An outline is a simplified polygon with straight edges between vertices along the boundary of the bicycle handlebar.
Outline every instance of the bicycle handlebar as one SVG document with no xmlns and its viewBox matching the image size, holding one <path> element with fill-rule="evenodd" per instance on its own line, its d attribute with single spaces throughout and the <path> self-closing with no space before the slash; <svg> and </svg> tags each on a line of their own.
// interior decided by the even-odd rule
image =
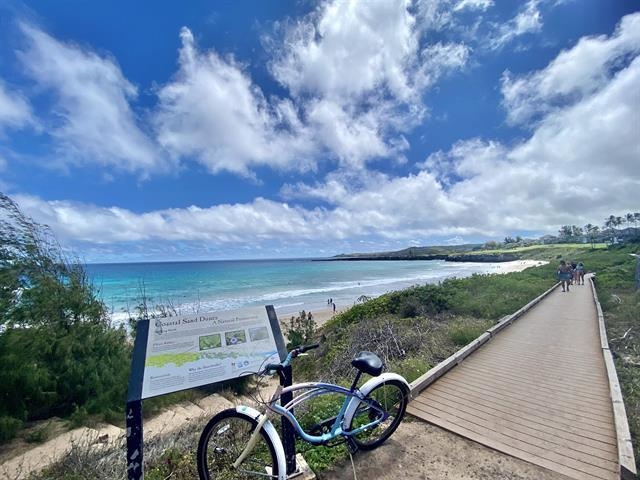
<svg viewBox="0 0 640 480">
<path fill-rule="evenodd" d="M 301 354 L 305 352 L 319 347 L 319 344 L 311 344 L 309 345 L 301 346 L 294 349 L 289 352 L 285 360 L 278 364 L 267 364 L 264 368 L 264 372 L 268 372 L 272 371 L 276 372 L 280 372 L 291 363 L 292 360 L 297 357 Z"/>
<path fill-rule="evenodd" d="M 318 344 L 312 344 L 304 346 L 297 348 L 298 353 L 303 353 L 309 350 L 317 348 L 321 345 Z"/>
</svg>

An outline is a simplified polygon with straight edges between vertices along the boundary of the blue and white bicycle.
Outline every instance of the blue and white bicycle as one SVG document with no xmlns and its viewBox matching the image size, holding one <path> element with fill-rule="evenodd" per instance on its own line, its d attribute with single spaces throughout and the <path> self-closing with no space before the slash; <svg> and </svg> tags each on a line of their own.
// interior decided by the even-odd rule
<svg viewBox="0 0 640 480">
<path fill-rule="evenodd" d="M 350 451 L 375 449 L 390 437 L 397 428 L 405 415 L 410 389 L 406 380 L 396 373 L 382 372 L 383 364 L 378 356 L 370 352 L 360 352 L 351 363 L 358 370 L 350 389 L 329 383 L 313 382 L 294 384 L 285 388 L 283 371 L 299 355 L 319 345 L 310 345 L 293 349 L 282 363 L 268 364 L 260 374 L 276 372 L 280 375 L 280 384 L 262 413 L 251 407 L 241 406 L 225 410 L 213 417 L 204 428 L 199 441 L 197 456 L 198 472 L 202 480 L 271 478 L 281 480 L 287 480 L 285 451 L 279 435 L 268 417 L 274 413 L 284 417 L 289 421 L 298 436 L 311 444 L 332 446 L 346 441 Z M 336 415 L 320 422 L 305 431 L 293 413 L 293 409 L 318 396 L 333 394 L 344 396 L 344 400 Z M 283 406 L 278 403 L 282 395 L 294 393 L 294 399 Z M 363 373 L 373 376 L 358 389 L 357 384 Z"/>
</svg>

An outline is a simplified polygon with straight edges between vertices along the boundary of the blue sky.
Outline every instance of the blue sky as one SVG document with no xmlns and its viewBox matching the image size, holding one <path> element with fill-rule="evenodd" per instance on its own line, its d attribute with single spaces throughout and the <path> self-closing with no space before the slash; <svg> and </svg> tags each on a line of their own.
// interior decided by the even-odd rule
<svg viewBox="0 0 640 480">
<path fill-rule="evenodd" d="M 0 0 L 0 190 L 15 200 L 26 214 L 51 227 L 63 247 L 87 262 L 299 257 L 400 249 L 405 246 L 481 242 L 511 235 L 536 236 L 556 232 L 562 224 L 602 224 L 606 217 L 640 210 L 640 14 L 637 2 L 618 0 L 531 0 L 524 2 L 490 0 L 244 1 L 134 2 L 41 1 L 21 2 Z"/>
</svg>

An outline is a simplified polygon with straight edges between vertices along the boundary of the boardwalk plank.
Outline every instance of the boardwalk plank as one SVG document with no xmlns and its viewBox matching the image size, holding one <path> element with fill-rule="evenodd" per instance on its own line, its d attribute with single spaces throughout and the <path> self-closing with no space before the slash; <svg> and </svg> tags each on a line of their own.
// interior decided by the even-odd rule
<svg viewBox="0 0 640 480">
<path fill-rule="evenodd" d="M 410 414 L 470 439 L 494 449 L 537 465 L 559 473 L 576 480 L 592 480 L 596 479 L 607 480 L 614 480 L 618 477 L 613 473 L 605 473 L 604 476 L 600 475 L 595 475 L 571 468 L 540 456 L 534 455 L 520 448 L 508 439 L 504 441 L 496 437 L 490 437 L 481 435 L 475 430 L 450 422 L 443 418 L 430 415 L 410 405 L 407 411 Z"/>
<path fill-rule="evenodd" d="M 474 376 L 471 380 L 461 379 L 449 379 L 439 385 L 434 385 L 433 389 L 448 389 L 462 396 L 467 395 L 483 396 L 489 401 L 498 405 L 503 405 L 515 408 L 519 406 L 523 409 L 534 414 L 543 414 L 547 416 L 552 412 L 567 413 L 563 418 L 570 422 L 583 418 L 599 421 L 602 423 L 596 423 L 586 422 L 597 426 L 602 426 L 606 431 L 610 431 L 611 414 L 592 415 L 587 407 L 578 400 L 572 402 L 560 397 L 555 398 L 551 395 L 543 395 L 538 391 L 517 390 L 513 385 L 495 384 L 489 384 Z M 561 404 L 553 404 L 554 400 L 562 400 Z"/>
<path fill-rule="evenodd" d="M 608 396 L 600 396 L 596 397 L 585 395 L 582 391 L 563 384 L 561 380 L 554 384 L 550 384 L 542 382 L 538 383 L 530 381 L 523 380 L 521 376 L 514 375 L 510 376 L 505 376 L 491 371 L 491 369 L 483 368 L 476 368 L 470 365 L 465 370 L 465 377 L 460 376 L 450 377 L 454 381 L 459 378 L 463 378 L 465 382 L 469 378 L 477 379 L 480 382 L 491 387 L 501 388 L 501 387 L 515 394 L 528 395 L 535 394 L 537 398 L 545 401 L 549 398 L 560 400 L 585 408 L 589 407 L 590 409 L 610 418 L 611 414 L 611 409 L 607 406 Z"/>
<path fill-rule="evenodd" d="M 415 400 L 421 403 L 430 403 L 435 399 L 439 399 L 444 403 L 448 401 L 468 404 L 478 411 L 493 414 L 498 421 L 504 418 L 511 418 L 513 422 L 525 424 L 533 428 L 545 431 L 550 434 L 562 438 L 569 438 L 578 443 L 590 438 L 604 449 L 615 447 L 616 442 L 615 438 L 610 436 L 607 429 L 598 430 L 594 428 L 590 429 L 582 428 L 575 422 L 567 421 L 562 423 L 556 416 L 544 415 L 525 406 L 514 407 L 508 404 L 495 402 L 485 396 L 468 393 L 464 395 L 457 395 L 449 389 L 440 391 L 434 386 L 429 395 Z M 557 428 L 561 425 L 561 429 Z"/>
<path fill-rule="evenodd" d="M 542 374 L 541 366 L 521 366 L 518 370 L 516 364 L 512 365 L 508 368 L 493 364 L 480 361 L 472 363 L 468 364 L 468 368 L 483 372 L 502 380 L 517 379 L 519 383 L 535 387 L 552 389 L 555 388 L 561 391 L 571 390 L 583 398 L 592 399 L 597 403 L 602 403 L 610 398 L 602 384 L 606 379 L 602 378 L 600 384 L 592 382 L 575 382 L 569 372 L 561 370 L 556 370 L 552 373 L 546 373 Z"/>
<path fill-rule="evenodd" d="M 589 463 L 589 459 L 595 458 L 610 462 L 612 467 L 615 462 L 611 462 L 611 455 L 616 453 L 616 444 L 608 444 L 601 442 L 597 442 L 591 446 L 584 444 L 584 439 L 576 436 L 571 437 L 565 434 L 561 436 L 552 431 L 538 429 L 536 424 L 528 422 L 513 412 L 498 412 L 466 400 L 462 398 L 453 398 L 447 395 L 435 395 L 431 396 L 428 402 L 419 402 L 427 408 L 433 407 L 445 412 L 453 414 L 469 422 L 476 423 L 501 432 L 510 431 L 516 434 L 521 434 L 530 439 L 533 445 L 541 443 L 558 452 L 565 450 L 569 456 L 573 450 L 577 452 L 575 457 Z"/>
<path fill-rule="evenodd" d="M 611 472 L 615 474 L 617 462 L 595 457 L 573 450 L 561 447 L 555 443 L 538 439 L 528 435 L 520 433 L 509 428 L 505 428 L 494 422 L 486 422 L 474 416 L 466 416 L 458 412 L 451 412 L 441 409 L 442 405 L 434 406 L 423 404 L 415 408 L 437 417 L 441 418 L 465 428 L 474 431 L 487 438 L 494 438 L 503 442 L 511 444 L 533 456 L 545 459 L 581 472 L 591 474 L 598 478 L 610 478 Z"/>
</svg>

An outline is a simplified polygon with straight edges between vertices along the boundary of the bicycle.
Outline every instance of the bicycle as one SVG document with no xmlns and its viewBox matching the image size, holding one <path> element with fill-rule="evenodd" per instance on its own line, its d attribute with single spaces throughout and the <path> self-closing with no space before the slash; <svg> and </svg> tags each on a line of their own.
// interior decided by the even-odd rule
<svg viewBox="0 0 640 480">
<path fill-rule="evenodd" d="M 270 478 L 281 480 L 288 479 L 284 447 L 276 429 L 269 419 L 271 412 L 285 417 L 290 423 L 298 436 L 310 444 L 333 446 L 346 442 L 350 453 L 360 450 L 371 450 L 379 446 L 392 435 L 403 419 L 408 402 L 410 389 L 406 380 L 398 374 L 389 372 L 382 373 L 383 364 L 378 356 L 370 352 L 360 352 L 351 362 L 357 371 L 351 387 L 347 388 L 329 383 L 309 382 L 283 387 L 285 380 L 283 372 L 295 358 L 320 345 L 315 344 L 300 347 L 291 351 L 282 363 L 266 365 L 259 375 L 277 372 L 281 381 L 263 413 L 249 406 L 239 406 L 222 411 L 213 417 L 204 428 L 199 441 L 197 453 L 197 466 L 201 480 Z M 312 426 L 308 432 L 303 429 L 293 412 L 294 408 L 315 397 L 337 393 L 345 397 L 337 414 Z M 277 403 L 283 394 L 301 392 L 284 406 Z M 358 389 L 357 384 L 364 373 L 372 377 Z"/>
</svg>

